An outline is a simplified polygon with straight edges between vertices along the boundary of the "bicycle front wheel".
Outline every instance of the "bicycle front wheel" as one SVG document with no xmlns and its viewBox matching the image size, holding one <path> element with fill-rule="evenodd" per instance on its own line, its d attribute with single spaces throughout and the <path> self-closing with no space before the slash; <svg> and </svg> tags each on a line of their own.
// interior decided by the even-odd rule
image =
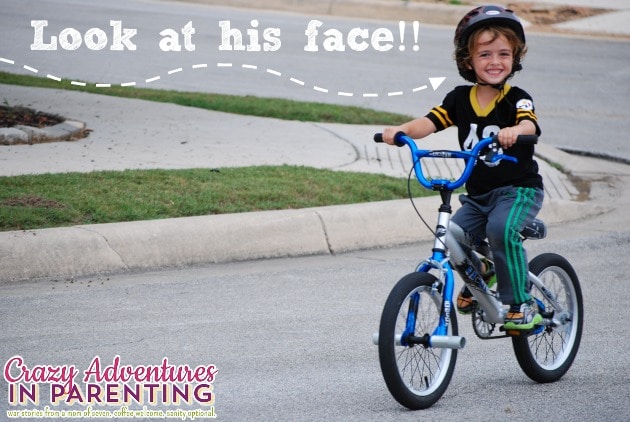
<svg viewBox="0 0 630 422">
<path fill-rule="evenodd" d="M 556 327 L 546 327 L 541 332 L 524 338 L 518 337 L 512 337 L 513 347 L 518 363 L 525 374 L 534 381 L 541 383 L 545 383 L 557 381 L 567 372 L 575 358 L 581 341 L 583 322 L 583 311 L 582 294 L 577 275 L 568 261 L 562 256 L 551 253 L 545 253 L 534 258 L 529 265 L 530 271 L 540 279 L 568 314 L 565 323 Z M 542 307 L 541 311 L 548 313 L 553 310 L 552 305 L 535 285 L 531 293 Z"/>
<path fill-rule="evenodd" d="M 431 335 L 439 323 L 442 302 L 441 289 L 433 289 L 436 278 L 428 273 L 412 273 L 402 278 L 394 287 L 385 304 L 380 322 L 378 346 L 381 370 L 388 389 L 394 398 L 402 405 L 413 410 L 424 409 L 433 405 L 444 394 L 452 377 L 457 357 L 457 350 L 453 349 L 426 347 L 422 345 L 404 345 L 400 337 L 412 327 L 414 336 L 421 337 L 426 334 Z M 448 335 L 456 336 L 458 332 L 455 312 L 451 308 Z"/>
</svg>

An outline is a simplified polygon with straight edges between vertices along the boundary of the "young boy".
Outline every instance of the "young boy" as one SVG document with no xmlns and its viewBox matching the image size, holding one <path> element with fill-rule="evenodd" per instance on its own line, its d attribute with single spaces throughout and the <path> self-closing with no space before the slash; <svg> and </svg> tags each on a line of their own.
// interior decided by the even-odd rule
<svg viewBox="0 0 630 422">
<path fill-rule="evenodd" d="M 492 248 L 499 294 L 502 302 L 510 305 L 505 322 L 505 329 L 528 330 L 542 321 L 535 303 L 527 292 L 527 261 L 519 233 L 536 215 L 541 208 L 544 194 L 542 181 L 537 164 L 533 159 L 534 146 L 516 144 L 517 135 L 540 134 L 532 99 L 524 90 L 507 85 L 506 81 L 521 69 L 521 61 L 526 51 L 524 30 L 519 20 L 511 10 L 489 5 L 475 8 L 460 21 L 455 32 L 455 58 L 460 75 L 474 85 L 459 86 L 446 95 L 441 105 L 435 107 L 425 116 L 395 127 L 386 127 L 383 132 L 384 141 L 392 145 L 394 136 L 399 130 L 413 138 L 418 139 L 453 125 L 457 126 L 460 146 L 463 150 L 471 150 L 480 139 L 496 134 L 503 152 L 518 158 L 518 164 L 503 160 L 497 165 L 478 161 L 466 186 L 467 194 L 460 197 L 462 206 L 453 216 L 451 221 L 459 225 L 470 235 L 478 239 L 488 238 Z M 457 297 L 458 312 L 471 313 L 474 302 L 470 292 L 465 286 Z"/>
</svg>

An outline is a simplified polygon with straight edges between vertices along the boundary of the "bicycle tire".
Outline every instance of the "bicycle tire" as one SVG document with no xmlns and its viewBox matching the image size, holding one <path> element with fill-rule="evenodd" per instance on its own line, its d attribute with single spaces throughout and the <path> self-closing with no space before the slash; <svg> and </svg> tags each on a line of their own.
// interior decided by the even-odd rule
<svg viewBox="0 0 630 422">
<path fill-rule="evenodd" d="M 528 337 L 512 337 L 513 347 L 518 363 L 525 374 L 531 379 L 539 383 L 548 383 L 557 381 L 569 370 L 576 356 L 581 342 L 583 323 L 583 308 L 582 293 L 577 275 L 569 262 L 562 256 L 552 253 L 545 253 L 534 258 L 529 265 L 530 271 L 541 279 L 547 288 L 555 294 L 558 301 L 570 311 L 572 315 L 571 321 L 564 325 L 558 327 L 545 329 L 541 333 L 532 335 Z M 540 291 L 534 287 L 531 293 L 533 297 L 542 303 L 546 307 L 551 305 L 543 297 Z"/>
<path fill-rule="evenodd" d="M 405 346 L 396 343 L 396 335 L 403 332 L 408 314 L 410 298 L 417 293 L 420 299 L 415 326 L 416 331 L 413 335 L 422 336 L 427 333 L 432 334 L 439 321 L 442 303 L 441 288 L 436 292 L 433 288 L 436 278 L 430 273 L 411 273 L 400 280 L 394 287 L 387 298 L 380 321 L 378 346 L 380 366 L 385 382 L 390 393 L 400 404 L 412 410 L 426 409 L 439 400 L 446 390 L 452 377 L 457 357 L 457 350 L 453 349 L 425 347 L 421 345 Z M 458 335 L 458 329 L 455 311 L 451 307 L 450 314 L 449 335 Z"/>
</svg>

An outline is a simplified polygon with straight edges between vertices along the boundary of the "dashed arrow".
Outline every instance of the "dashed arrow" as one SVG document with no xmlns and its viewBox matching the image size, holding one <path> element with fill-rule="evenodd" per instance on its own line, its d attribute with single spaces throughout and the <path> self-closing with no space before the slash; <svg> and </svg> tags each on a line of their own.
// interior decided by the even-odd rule
<svg viewBox="0 0 630 422">
<path fill-rule="evenodd" d="M 435 92 L 446 78 L 444 77 L 428 78 L 432 88 Z M 162 79 L 160 75 L 156 75 L 144 80 L 146 84 L 152 83 Z M 328 93 L 335 92 L 314 84 L 313 90 L 324 93 Z M 234 63 L 224 63 L 220 62 L 215 64 L 219 68 L 234 68 Z M 241 64 L 241 68 L 253 70 L 260 70 L 257 65 L 247 64 Z M 306 82 L 289 76 L 289 80 L 297 85 L 306 86 Z M 107 88 L 116 85 L 109 83 L 95 83 L 94 86 L 98 88 Z M 386 93 L 388 97 L 405 95 L 403 90 Z M 167 76 L 182 72 L 185 68 L 179 67 L 167 72 Z M 378 98 L 380 94 L 374 93 L 364 93 L 360 94 L 365 98 Z M 281 72 L 271 69 L 266 69 L 267 73 L 280 77 L 284 74 Z M 192 65 L 192 69 L 204 69 L 208 68 L 208 63 Z M 0 57 L 0 62 L 12 65 L 16 64 L 14 60 Z M 337 95 L 342 96 L 355 96 L 354 92 L 337 91 Z M 54 80 L 58 82 L 62 82 L 62 78 L 48 73 L 47 78 Z M 425 85 L 409 90 L 412 94 L 423 90 L 428 87 Z M 119 85 L 123 87 L 130 87 L 137 86 L 137 82 L 126 82 Z M 34 73 L 39 73 L 39 70 L 23 64 L 23 68 Z M 70 81 L 72 85 L 87 86 L 85 82 Z"/>
</svg>

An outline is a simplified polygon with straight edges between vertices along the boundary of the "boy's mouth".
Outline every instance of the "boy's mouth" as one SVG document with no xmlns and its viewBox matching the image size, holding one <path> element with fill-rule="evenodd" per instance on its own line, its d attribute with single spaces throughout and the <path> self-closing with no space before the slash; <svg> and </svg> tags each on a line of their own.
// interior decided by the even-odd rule
<svg viewBox="0 0 630 422">
<path fill-rule="evenodd" d="M 493 69 L 486 69 L 486 73 L 491 76 L 498 77 L 496 76 L 501 76 L 503 72 L 503 69 L 497 68 Z"/>
</svg>

